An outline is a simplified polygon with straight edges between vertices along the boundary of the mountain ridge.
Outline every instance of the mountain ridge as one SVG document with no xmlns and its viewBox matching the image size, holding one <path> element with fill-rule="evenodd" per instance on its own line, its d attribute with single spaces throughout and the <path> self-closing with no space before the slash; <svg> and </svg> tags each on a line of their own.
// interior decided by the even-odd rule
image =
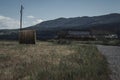
<svg viewBox="0 0 120 80">
<path fill-rule="evenodd" d="M 45 21 L 41 23 L 25 28 L 23 28 L 23 30 L 27 30 L 28 28 L 28 30 L 33 29 L 31 30 L 36 30 L 37 36 L 41 36 L 44 37 L 42 36 L 46 37 L 56 35 L 56 32 L 64 31 L 75 30 L 81 30 L 79 31 L 83 30 L 96 31 L 96 32 L 98 31 L 102 33 L 103 32 L 108 32 L 117 34 L 119 33 L 120 35 L 120 14 L 118 13 L 111 13 L 113 14 L 108 14 L 99 16 L 95 16 L 89 17 L 90 16 L 77 17 L 67 18 L 63 18 L 63 17 L 52 20 Z M 11 29 L 9 30 L 5 29 L 7 30 L 3 29 L 5 30 L 0 30 L 0 39 L 4 39 L 3 37 L 5 36 L 7 38 L 11 38 L 12 36 L 13 40 L 15 35 L 15 39 L 16 38 L 17 38 L 16 36 L 18 36 L 19 29 Z"/>
<path fill-rule="evenodd" d="M 120 23 L 120 14 L 118 13 L 113 13 L 111 14 L 103 15 L 99 16 L 95 16 L 91 17 L 87 16 L 80 17 L 70 18 L 65 18 L 61 17 L 63 18 L 58 18 L 53 20 L 45 21 L 36 25 L 29 27 L 28 28 L 28 29 L 32 29 L 39 30 L 37 29 L 42 30 L 49 30 L 54 29 L 52 30 L 56 29 L 56 28 L 61 30 L 62 29 L 76 28 L 80 29 L 92 27 L 93 26 L 105 24 Z"/>
</svg>

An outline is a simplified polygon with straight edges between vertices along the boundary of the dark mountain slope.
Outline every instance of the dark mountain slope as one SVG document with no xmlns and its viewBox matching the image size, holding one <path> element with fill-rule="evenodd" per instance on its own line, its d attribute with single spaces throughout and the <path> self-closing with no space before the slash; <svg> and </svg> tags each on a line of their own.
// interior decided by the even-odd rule
<svg viewBox="0 0 120 80">
<path fill-rule="evenodd" d="M 120 34 L 120 14 L 116 13 L 112 13 L 114 14 L 109 14 L 100 16 L 96 16 L 90 17 L 86 16 L 82 17 L 68 18 L 60 18 L 53 20 L 45 21 L 36 25 L 25 28 L 23 29 L 33 29 L 37 31 L 37 35 L 38 39 L 45 38 L 50 38 L 56 35 L 57 32 L 61 31 L 65 30 L 63 31 L 74 30 L 89 30 L 94 31 L 94 29 L 97 33 L 97 31 L 101 32 L 99 31 L 103 32 L 102 31 L 106 32 L 104 31 Z M 4 39 L 4 35 L 5 37 L 9 36 L 10 39 L 12 37 L 14 40 L 14 35 L 16 39 L 19 38 L 15 36 L 18 36 L 18 29 L 14 29 L 16 30 L 0 30 L 0 39 Z"/>
<path fill-rule="evenodd" d="M 106 28 L 107 26 L 108 30 L 110 25 L 114 26 L 111 28 L 113 29 L 119 26 L 120 22 L 120 14 L 114 13 L 115 14 L 110 14 L 101 16 L 87 17 L 88 16 L 84 17 L 69 18 L 60 18 L 53 20 L 46 21 L 41 23 L 34 26 L 28 27 L 28 29 L 34 29 L 42 31 L 43 30 L 57 30 L 72 29 L 89 29 L 93 27 L 98 27 L 98 30 L 101 26 L 101 29 L 103 25 L 107 25 Z"/>
</svg>

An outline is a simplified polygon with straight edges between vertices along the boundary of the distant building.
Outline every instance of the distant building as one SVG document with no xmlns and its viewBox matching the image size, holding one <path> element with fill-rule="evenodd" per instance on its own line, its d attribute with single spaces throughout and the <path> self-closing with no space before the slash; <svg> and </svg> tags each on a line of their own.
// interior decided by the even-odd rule
<svg viewBox="0 0 120 80">
<path fill-rule="evenodd" d="M 90 31 L 80 30 L 70 30 L 68 31 L 67 32 L 67 33 L 65 37 L 65 38 L 70 39 L 83 40 L 87 40 L 95 38 L 93 36 L 93 34 L 92 36 Z"/>
<path fill-rule="evenodd" d="M 107 31 L 94 30 L 92 30 L 92 35 L 94 35 L 96 39 L 101 39 L 99 40 L 106 39 L 118 39 L 118 37 L 119 37 L 117 33 L 115 33 Z"/>
<path fill-rule="evenodd" d="M 68 31 L 68 36 L 66 37 L 73 37 L 76 38 L 74 37 L 79 38 L 91 38 L 92 37 L 89 31 Z"/>
<path fill-rule="evenodd" d="M 112 39 L 117 39 L 118 37 L 118 35 L 116 34 L 108 34 L 110 35 L 105 35 L 105 38 Z"/>
<path fill-rule="evenodd" d="M 70 39 L 83 40 L 97 40 L 110 39 L 117 39 L 118 37 L 118 35 L 117 34 L 105 31 L 101 31 L 93 30 L 89 31 L 91 30 L 65 30 L 67 31 L 62 31 L 58 32 L 58 36 L 61 38 Z"/>
</svg>

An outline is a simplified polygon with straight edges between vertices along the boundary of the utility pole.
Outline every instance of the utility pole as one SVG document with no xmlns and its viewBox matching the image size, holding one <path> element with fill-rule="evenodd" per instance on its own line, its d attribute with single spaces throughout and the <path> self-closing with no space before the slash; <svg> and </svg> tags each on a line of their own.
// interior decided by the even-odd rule
<svg viewBox="0 0 120 80">
<path fill-rule="evenodd" d="M 23 15 L 23 10 L 24 8 L 22 4 L 22 0 L 20 0 L 21 2 L 20 7 L 21 5 L 20 10 L 20 25 L 19 38 L 19 43 L 22 44 L 35 44 L 36 42 L 36 31 L 34 30 L 25 30 L 23 29 L 22 31 L 22 23 L 23 19 L 22 21 Z"/>
<path fill-rule="evenodd" d="M 20 31 L 22 28 L 22 22 L 23 10 L 24 8 L 22 4 L 21 3 L 20 15 Z"/>
</svg>

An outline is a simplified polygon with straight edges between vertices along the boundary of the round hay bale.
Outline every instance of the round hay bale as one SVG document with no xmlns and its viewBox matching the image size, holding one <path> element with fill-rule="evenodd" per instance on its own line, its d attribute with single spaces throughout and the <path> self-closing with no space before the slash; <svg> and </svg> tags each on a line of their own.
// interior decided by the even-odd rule
<svg viewBox="0 0 120 80">
<path fill-rule="evenodd" d="M 22 44 L 35 44 L 36 40 L 36 31 L 34 30 L 20 30 L 19 33 L 19 43 Z"/>
</svg>

